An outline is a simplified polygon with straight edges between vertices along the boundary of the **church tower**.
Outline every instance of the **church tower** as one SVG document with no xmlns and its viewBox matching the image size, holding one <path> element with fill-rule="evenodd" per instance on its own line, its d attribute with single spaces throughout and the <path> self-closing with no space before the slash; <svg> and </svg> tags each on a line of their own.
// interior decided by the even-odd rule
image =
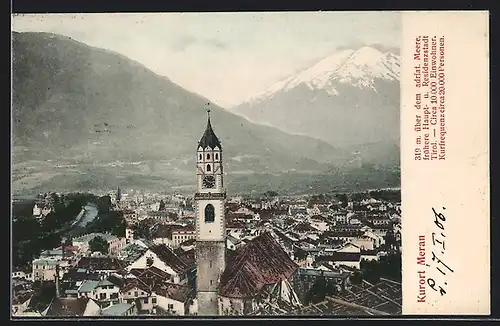
<svg viewBox="0 0 500 326">
<path fill-rule="evenodd" d="M 225 216 L 225 204 L 226 194 L 223 184 L 222 148 L 219 140 L 212 129 L 210 118 L 210 110 L 208 110 L 208 119 L 206 129 L 198 145 L 197 152 L 197 191 L 195 195 L 196 211 L 196 246 L 197 276 L 196 280 L 198 307 L 198 315 L 219 315 L 218 293 L 220 277 L 225 268 L 225 249 L 226 245 Z"/>
</svg>

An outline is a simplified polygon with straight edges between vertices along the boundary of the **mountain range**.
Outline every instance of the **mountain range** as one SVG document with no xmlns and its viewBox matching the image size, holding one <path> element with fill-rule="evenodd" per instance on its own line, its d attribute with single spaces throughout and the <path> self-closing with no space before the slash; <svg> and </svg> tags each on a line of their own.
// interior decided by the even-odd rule
<svg viewBox="0 0 500 326">
<path fill-rule="evenodd" d="M 231 111 L 246 117 L 252 121 L 275 127 L 290 133 L 308 135 L 327 141 L 334 147 L 348 148 L 362 156 L 364 161 L 390 165 L 399 164 L 399 99 L 400 57 L 394 50 L 385 50 L 375 46 L 364 46 L 357 49 L 341 49 L 310 66 L 276 83 L 260 94 L 231 109 Z"/>
<path fill-rule="evenodd" d="M 204 97 L 184 89 L 165 77 L 157 75 L 142 65 L 120 54 L 86 45 L 64 36 L 46 33 L 13 33 L 12 37 L 12 131 L 12 180 L 13 190 L 22 191 L 56 190 L 92 190 L 102 188 L 131 187 L 158 188 L 166 190 L 186 188 L 191 191 L 194 184 L 194 162 L 197 143 L 206 125 L 206 109 L 210 107 L 213 127 L 222 142 L 226 157 L 228 188 L 237 192 L 249 192 L 267 188 L 296 189 L 328 188 L 337 181 L 338 188 L 391 186 L 400 182 L 398 166 L 359 166 L 351 151 L 312 136 L 292 134 L 274 127 L 257 124 L 212 103 Z"/>
</svg>

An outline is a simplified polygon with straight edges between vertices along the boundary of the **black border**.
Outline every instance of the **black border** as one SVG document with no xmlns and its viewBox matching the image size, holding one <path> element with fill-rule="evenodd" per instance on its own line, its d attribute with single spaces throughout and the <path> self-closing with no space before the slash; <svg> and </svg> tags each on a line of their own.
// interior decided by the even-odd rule
<svg viewBox="0 0 500 326">
<path fill-rule="evenodd" d="M 298 317 L 288 321 L 292 323 L 300 322 L 305 319 L 317 322 L 372 321 L 392 322 L 402 319 L 405 323 L 410 322 L 432 321 L 448 322 L 452 320 L 472 321 L 500 320 L 500 287 L 498 257 L 500 253 L 497 249 L 499 224 L 496 212 L 498 203 L 495 199 L 496 187 L 495 179 L 497 175 L 495 168 L 496 164 L 495 146 L 498 134 L 497 124 L 495 120 L 496 113 L 493 109 L 497 102 L 499 85 L 497 81 L 499 76 L 498 53 L 494 45 L 499 44 L 495 41 L 497 22 L 494 18 L 495 11 L 492 5 L 495 1 L 441 1 L 405 1 L 404 5 L 397 5 L 392 1 L 383 1 L 354 4 L 353 1 L 338 3 L 333 7 L 331 2 L 308 1 L 301 6 L 294 6 L 289 2 L 283 2 L 280 7 L 279 2 L 258 4 L 248 1 L 242 2 L 226 1 L 212 2 L 202 1 L 194 2 L 180 1 L 176 2 L 156 0 L 148 1 L 119 1 L 115 0 L 99 1 L 84 1 L 12 0 L 11 13 L 15 14 L 30 13 L 73 13 L 150 12 L 202 12 L 225 11 L 285 11 L 348 10 L 483 10 L 490 10 L 490 153 L 491 207 L 490 241 L 491 247 L 491 316 L 414 316 L 406 315 L 402 316 L 374 317 L 362 316 L 354 318 L 336 317 Z M 210 318 L 181 318 L 171 319 L 185 322 L 214 321 L 231 323 L 235 318 L 224 317 Z M 277 315 L 272 321 L 267 318 L 244 317 L 238 318 L 238 322 L 250 322 L 269 323 L 275 320 L 288 320 Z M 2 121 L 8 125 L 2 129 L 7 135 L 3 139 L 10 153 L 11 126 L 9 109 L 9 118 Z M 119 318 L 111 322 L 130 323 L 141 322 L 144 318 L 136 318 L 132 321 Z M 67 322 L 106 321 L 101 318 L 87 320 L 68 318 Z M 464 252 L 470 259 L 470 268 L 474 268 L 474 253 Z M 9 320 L 29 320 L 26 318 L 11 318 L 9 308 Z M 10 238 L 10 218 L 5 218 L 9 223 L 9 248 L 11 243 Z M 168 319 L 148 320 L 148 322 L 163 322 Z M 11 181 L 9 177 L 7 188 L 10 193 Z M 33 319 L 48 324 L 57 320 L 44 321 Z M 10 198 L 4 207 L 11 207 Z M 470 283 L 463 286 L 475 286 L 472 279 Z M 463 69 L 467 69 L 467 64 L 464 60 Z M 8 74 L 10 83 L 10 65 Z M 10 106 L 10 88 L 8 101 Z M 476 108 L 471 108 L 471 115 Z M 472 216 L 470 223 L 474 224 Z M 11 276 L 9 267 L 9 280 Z"/>
<path fill-rule="evenodd" d="M 174 12 L 195 12 L 202 11 L 206 12 L 221 11 L 291 11 L 364 10 L 480 10 L 487 10 L 491 8 L 491 1 L 471 1 L 456 0 L 452 1 L 425 0 L 415 1 L 412 5 L 411 1 L 406 1 L 397 5 L 392 1 L 367 1 L 366 3 L 358 2 L 358 7 L 353 0 L 335 3 L 335 7 L 331 1 L 308 1 L 301 6 L 288 1 L 261 2 L 260 4 L 255 1 L 216 1 L 190 1 L 166 2 L 151 0 L 135 1 L 129 0 L 83 1 L 46 0 L 42 1 L 36 0 L 12 0 L 12 11 L 16 13 L 77 13 L 84 12 L 88 13 L 97 12 L 149 12 L 154 11 L 159 12 L 163 11 Z"/>
</svg>

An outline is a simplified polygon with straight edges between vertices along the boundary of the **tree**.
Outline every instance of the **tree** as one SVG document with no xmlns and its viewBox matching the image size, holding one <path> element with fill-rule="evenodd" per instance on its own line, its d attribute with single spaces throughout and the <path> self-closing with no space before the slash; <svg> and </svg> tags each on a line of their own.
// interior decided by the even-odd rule
<svg viewBox="0 0 500 326">
<path fill-rule="evenodd" d="M 265 197 L 274 197 L 278 196 L 278 193 L 277 192 L 272 190 L 270 190 L 266 191 L 263 195 Z"/>
<path fill-rule="evenodd" d="M 102 237 L 101 236 L 97 236 L 90 240 L 89 243 L 89 247 L 91 252 L 98 252 L 107 253 L 109 249 L 109 245 L 107 241 Z"/>
<path fill-rule="evenodd" d="M 100 197 L 99 196 L 98 203 L 98 208 L 100 213 L 110 212 L 109 211 L 112 205 L 111 199 L 112 198 L 108 195 Z"/>
<path fill-rule="evenodd" d="M 162 200 L 160 200 L 159 208 L 158 211 L 164 211 L 165 209 L 165 202 Z"/>
<path fill-rule="evenodd" d="M 397 242 L 393 231 L 391 230 L 389 230 L 386 234 L 384 238 L 385 239 L 385 243 L 388 249 L 392 249 L 392 247 L 397 245 Z"/>
<path fill-rule="evenodd" d="M 362 277 L 367 281 L 373 284 L 379 282 L 381 277 L 388 278 L 397 281 L 401 281 L 401 255 L 396 253 L 397 254 L 391 254 L 381 257 L 379 261 L 373 261 L 362 260 L 361 265 Z"/>
<path fill-rule="evenodd" d="M 348 205 L 349 200 L 347 195 L 345 194 L 339 194 L 338 196 L 337 194 L 337 198 L 340 200 L 341 204 L 341 207 L 346 208 Z"/>
<path fill-rule="evenodd" d="M 327 282 L 324 276 L 319 276 L 315 281 L 310 289 L 306 295 L 306 304 L 313 303 L 318 303 L 324 301 L 326 293 Z"/>
<path fill-rule="evenodd" d="M 145 238 L 147 239 L 151 238 L 151 232 L 150 228 L 146 223 L 142 222 L 143 223 L 139 222 L 141 223 L 136 224 L 133 226 L 134 236 L 136 238 Z"/>
<path fill-rule="evenodd" d="M 401 265 L 402 267 L 401 259 L 401 255 L 397 253 L 391 254 L 380 258 L 380 267 L 381 275 L 396 281 L 401 281 Z"/>
</svg>

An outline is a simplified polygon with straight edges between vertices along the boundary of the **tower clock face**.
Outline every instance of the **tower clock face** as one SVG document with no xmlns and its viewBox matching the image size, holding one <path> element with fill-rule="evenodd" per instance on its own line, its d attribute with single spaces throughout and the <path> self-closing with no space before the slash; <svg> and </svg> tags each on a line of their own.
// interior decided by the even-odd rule
<svg viewBox="0 0 500 326">
<path fill-rule="evenodd" d="M 210 175 L 207 175 L 203 177 L 203 187 L 206 188 L 215 188 L 216 181 L 214 176 Z"/>
</svg>

